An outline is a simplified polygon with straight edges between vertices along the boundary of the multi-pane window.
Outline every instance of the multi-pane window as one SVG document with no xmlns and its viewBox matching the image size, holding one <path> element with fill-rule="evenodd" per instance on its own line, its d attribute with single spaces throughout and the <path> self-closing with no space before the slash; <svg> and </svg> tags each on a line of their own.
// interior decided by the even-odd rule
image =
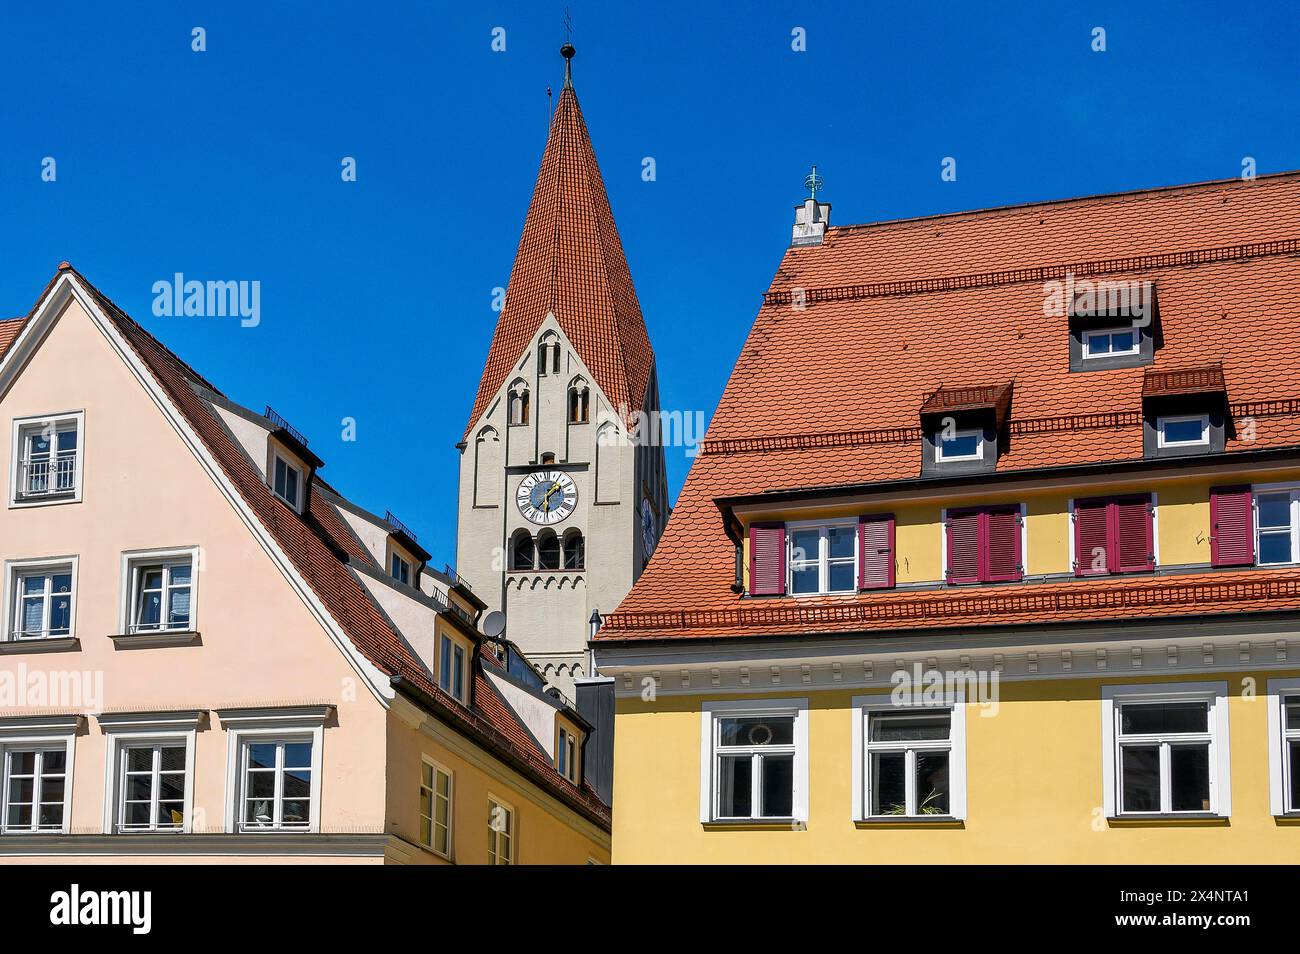
<svg viewBox="0 0 1300 954">
<path fill-rule="evenodd" d="M 192 627 L 192 611 L 191 606 L 193 561 L 189 556 L 178 560 L 154 563 L 150 562 L 137 563 L 132 566 L 132 590 L 131 613 L 128 629 L 130 633 L 156 632 L 172 630 L 185 631 Z"/>
<path fill-rule="evenodd" d="M 1105 329 L 1085 332 L 1083 338 L 1083 358 L 1091 358 L 1138 354 L 1140 346 L 1139 330 L 1133 326 Z"/>
<path fill-rule="evenodd" d="M 1123 703 L 1117 706 L 1118 789 L 1120 814 L 1206 813 L 1212 811 L 1211 754 L 1213 739 L 1210 724 L 1209 703 L 1204 701 Z"/>
<path fill-rule="evenodd" d="M 794 816 L 795 742 L 795 715 L 725 716 L 715 719 L 716 735 L 714 750 L 714 818 L 719 820 L 736 819 L 790 818 Z"/>
<path fill-rule="evenodd" d="M 4 750 L 3 814 L 0 818 L 0 828 L 6 833 L 60 831 L 64 830 L 67 778 L 67 747 L 63 744 L 51 746 L 15 747 Z"/>
<path fill-rule="evenodd" d="M 240 824 L 241 830 L 304 830 L 310 828 L 312 813 L 313 742 L 308 738 L 246 740 L 242 747 L 241 774 L 242 783 Z"/>
<path fill-rule="evenodd" d="M 789 577 L 788 592 L 796 595 L 853 592 L 856 588 L 857 523 L 846 523 L 826 526 L 807 526 L 791 525 L 788 532 L 789 548 Z"/>
<path fill-rule="evenodd" d="M 1273 492 L 1261 492 L 1256 495 L 1256 550 L 1258 563 L 1262 565 L 1300 562 L 1297 553 L 1300 549 L 1300 533 L 1296 532 L 1300 524 L 1300 495 L 1293 489 Z"/>
<path fill-rule="evenodd" d="M 300 508 L 300 494 L 302 479 L 302 473 L 300 469 L 287 461 L 282 456 L 275 454 L 274 460 L 272 489 L 274 493 L 290 506 L 296 509 Z"/>
<path fill-rule="evenodd" d="M 18 454 L 15 497 L 21 501 L 75 496 L 78 488 L 79 468 L 79 417 L 57 420 L 48 420 L 21 425 L 18 435 Z"/>
<path fill-rule="evenodd" d="M 74 587 L 74 574 L 70 565 L 48 568 L 17 571 L 14 576 L 12 606 L 11 637 L 18 640 L 69 637 L 72 631 Z"/>
<path fill-rule="evenodd" d="M 394 579 L 403 584 L 410 585 L 411 577 L 411 564 L 400 555 L 393 552 L 391 559 L 391 574 Z"/>
<path fill-rule="evenodd" d="M 419 798 L 419 807 L 421 830 L 420 834 L 421 844 L 448 858 L 450 846 L 451 774 L 440 767 L 426 761 L 423 762 Z"/>
<path fill-rule="evenodd" d="M 180 831 L 185 825 L 185 807 L 187 752 L 185 741 L 122 745 L 120 749 L 119 777 L 121 785 L 117 828 L 121 831 Z"/>
<path fill-rule="evenodd" d="M 509 865 L 515 863 L 513 850 L 515 836 L 514 813 L 512 808 L 489 797 L 488 831 L 489 847 L 489 865 Z"/>
<path fill-rule="evenodd" d="M 1209 415 L 1200 415 L 1184 415 L 1159 417 L 1157 421 L 1157 439 L 1159 447 L 1182 447 L 1202 445 L 1209 446 Z"/>
<path fill-rule="evenodd" d="M 450 694 L 459 701 L 464 702 L 465 665 L 466 657 L 465 651 L 461 644 L 444 634 L 440 636 L 439 687 Z"/>
<path fill-rule="evenodd" d="M 950 709 L 930 709 L 871 711 L 866 712 L 866 770 L 867 812 L 868 816 L 947 816 L 951 814 L 950 769 L 952 742 L 952 713 Z"/>
</svg>

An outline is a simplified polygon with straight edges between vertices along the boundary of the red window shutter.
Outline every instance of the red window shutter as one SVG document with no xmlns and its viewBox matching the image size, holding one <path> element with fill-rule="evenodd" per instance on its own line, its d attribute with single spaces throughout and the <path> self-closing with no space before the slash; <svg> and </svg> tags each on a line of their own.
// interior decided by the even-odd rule
<svg viewBox="0 0 1300 954">
<path fill-rule="evenodd" d="M 1022 575 L 1020 543 L 1021 539 L 1019 506 L 1014 505 L 1010 507 L 991 508 L 984 513 L 983 579 L 990 582 L 1021 580 Z"/>
<path fill-rule="evenodd" d="M 750 595 L 778 595 L 784 593 L 786 570 L 785 564 L 786 548 L 785 527 L 783 523 L 761 523 L 751 525 L 749 530 L 750 558 L 749 589 Z"/>
<path fill-rule="evenodd" d="M 1211 487 L 1211 550 L 1212 564 L 1217 567 L 1226 566 L 1252 565 L 1255 561 L 1252 493 L 1249 486 Z"/>
<path fill-rule="evenodd" d="M 979 582 L 981 567 L 981 512 L 972 510 L 968 511 L 949 511 L 947 523 L 947 578 L 949 583 L 957 584 Z"/>
<path fill-rule="evenodd" d="M 1095 576 L 1106 575 L 1112 566 L 1111 551 L 1111 539 L 1108 500 L 1090 500 L 1076 501 L 1074 510 L 1075 530 L 1075 572 L 1077 576 Z"/>
<path fill-rule="evenodd" d="M 895 523 L 893 514 L 875 514 L 861 517 L 859 522 L 860 566 L 859 585 L 861 589 L 872 589 L 889 588 L 895 586 L 895 564 L 894 547 Z"/>
<path fill-rule="evenodd" d="M 1150 495 L 1117 498 L 1112 505 L 1112 569 L 1116 572 L 1130 572 L 1154 570 L 1153 529 Z"/>
</svg>

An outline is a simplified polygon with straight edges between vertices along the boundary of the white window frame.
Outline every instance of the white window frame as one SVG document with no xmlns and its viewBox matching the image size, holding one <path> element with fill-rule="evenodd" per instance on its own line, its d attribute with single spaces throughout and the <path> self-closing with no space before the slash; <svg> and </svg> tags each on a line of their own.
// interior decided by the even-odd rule
<svg viewBox="0 0 1300 954">
<path fill-rule="evenodd" d="M 197 725 L 205 713 L 200 710 L 150 713 L 105 713 L 96 717 L 106 737 L 106 752 L 103 830 L 107 833 L 130 835 L 141 834 L 150 835 L 191 833 L 193 829 L 193 808 Z M 125 775 L 123 761 L 125 751 L 128 747 L 183 744 L 186 750 L 184 806 L 184 821 L 182 827 L 123 828 L 122 821 L 125 804 Z M 156 803 L 157 789 L 153 796 Z"/>
<path fill-rule="evenodd" d="M 81 724 L 81 716 L 57 716 L 24 717 L 0 720 L 0 813 L 0 836 L 28 834 L 68 834 L 70 830 L 76 732 Z M 50 828 L 43 832 L 29 827 L 10 830 L 8 826 L 8 801 L 9 789 L 8 778 L 9 752 L 36 749 L 58 749 L 61 745 L 65 751 L 63 821 L 62 828 L 57 832 Z"/>
<path fill-rule="evenodd" d="M 1158 448 L 1172 448 L 1206 446 L 1210 445 L 1209 414 L 1192 414 L 1190 415 L 1164 415 L 1157 417 L 1156 427 Z M 1201 424 L 1201 438 L 1189 441 L 1170 441 L 1165 438 L 1165 425 L 1172 423 L 1181 423 L 1195 420 Z"/>
<path fill-rule="evenodd" d="M 1231 816 L 1231 783 L 1227 681 L 1192 683 L 1164 683 L 1137 685 L 1103 685 L 1101 692 L 1103 804 L 1106 817 L 1112 819 L 1177 818 L 1213 816 L 1227 818 Z M 1131 704 L 1203 702 L 1208 704 L 1207 721 L 1209 752 L 1210 812 L 1168 811 L 1170 779 L 1167 752 L 1171 743 L 1163 740 L 1164 736 L 1127 736 L 1123 738 L 1134 741 L 1145 739 L 1151 744 L 1161 744 L 1161 812 L 1121 812 L 1120 779 L 1120 735 L 1118 721 L 1122 705 Z M 1194 740 L 1195 736 L 1179 734 L 1178 739 Z"/>
<path fill-rule="evenodd" d="M 921 704 L 897 705 L 890 694 L 859 695 L 852 698 L 852 811 L 855 822 L 900 822 L 965 820 L 967 814 L 966 708 L 963 687 L 957 686 L 953 692 L 945 692 L 941 703 L 929 705 Z M 901 751 L 910 749 L 945 750 L 949 755 L 949 812 L 945 815 L 870 815 L 870 763 L 869 751 Z M 913 712 L 923 714 L 932 711 L 944 711 L 950 714 L 949 741 L 917 741 L 882 743 L 869 743 L 868 721 L 872 712 Z M 908 756 L 908 793 L 914 785 L 913 759 Z"/>
<path fill-rule="evenodd" d="M 1082 348 L 1082 356 L 1085 360 L 1101 358 L 1136 355 L 1140 353 L 1141 343 L 1141 327 L 1133 325 L 1115 326 L 1085 331 L 1083 335 Z M 1131 333 L 1133 337 L 1133 344 L 1130 349 L 1119 351 L 1112 350 L 1101 353 L 1092 353 L 1090 346 L 1091 338 L 1104 336 L 1109 339 L 1112 335 Z"/>
<path fill-rule="evenodd" d="M 271 471 L 268 483 L 272 492 L 275 496 L 297 512 L 302 513 L 305 496 L 305 486 L 306 468 L 276 447 L 272 447 L 271 458 Z M 283 463 L 286 468 L 293 471 L 297 474 L 296 493 L 297 500 L 290 500 L 275 489 L 277 463 Z"/>
<path fill-rule="evenodd" d="M 488 795 L 489 865 L 519 865 L 518 855 L 519 847 L 519 816 L 513 804 L 489 792 Z M 495 825 L 496 809 L 500 809 L 507 813 L 509 820 L 509 832 L 505 833 Z M 501 860 L 500 846 L 504 838 L 509 850 L 505 861 Z"/>
<path fill-rule="evenodd" d="M 844 518 L 833 520 L 814 520 L 790 522 L 786 524 L 786 593 L 798 597 L 815 597 L 829 595 L 851 594 L 857 592 L 860 573 L 859 562 L 861 546 L 856 536 L 857 518 Z M 842 590 L 829 590 L 831 559 L 828 552 L 830 547 L 828 531 L 833 528 L 849 528 L 855 531 L 852 561 L 852 583 L 850 588 Z M 797 532 L 818 529 L 818 552 L 815 559 L 805 559 L 802 564 L 816 563 L 818 568 L 818 588 L 816 592 L 794 593 L 795 551 L 794 539 Z M 845 565 L 849 562 L 841 556 L 832 561 L 839 565 Z"/>
<path fill-rule="evenodd" d="M 1268 755 L 1270 786 L 1270 813 L 1276 817 L 1300 817 L 1300 804 L 1288 806 L 1291 779 L 1296 772 L 1300 772 L 1300 763 L 1292 763 L 1289 742 L 1300 741 L 1300 729 L 1294 730 L 1287 728 L 1285 707 L 1287 702 L 1300 703 L 1300 678 L 1268 679 L 1267 686 L 1267 719 L 1269 744 Z"/>
<path fill-rule="evenodd" d="M 334 708 L 330 705 L 297 707 L 289 709 L 218 710 L 221 725 L 227 730 L 228 744 L 226 775 L 226 832 L 251 835 L 320 831 L 320 805 L 322 781 L 324 722 Z M 312 756 L 309 824 L 305 827 L 244 827 L 242 819 L 244 809 L 246 746 L 252 743 L 292 743 L 310 741 L 312 745 Z"/>
<path fill-rule="evenodd" d="M 143 636 L 193 632 L 198 632 L 197 616 L 200 562 L 199 546 L 176 548 L 127 551 L 122 554 L 121 565 L 121 588 L 120 633 Z M 137 630 L 133 628 L 139 589 L 140 571 L 147 567 L 180 565 L 188 559 L 191 569 L 189 622 L 185 628 L 169 627 L 165 622 L 168 608 L 164 600 L 160 624 L 157 628 Z M 165 578 L 164 593 L 170 588 Z"/>
<path fill-rule="evenodd" d="M 82 501 L 85 452 L 85 410 L 78 410 L 49 415 L 40 415 L 14 419 L 12 427 L 9 508 L 20 508 L 74 503 Z M 50 493 L 28 496 L 20 494 L 21 486 L 24 435 L 34 429 L 56 428 L 73 422 L 77 433 L 77 446 L 75 455 L 73 488 L 70 493 Z"/>
<path fill-rule="evenodd" d="M 953 439 L 972 436 L 976 437 L 976 451 L 972 454 L 944 454 L 944 437 L 942 429 L 935 434 L 935 455 L 936 463 L 943 463 L 980 461 L 984 460 L 984 433 L 982 428 L 955 429 L 952 434 Z"/>
<path fill-rule="evenodd" d="M 3 636 L 5 642 L 38 644 L 46 640 L 69 640 L 77 638 L 78 557 L 74 555 L 47 558 L 5 561 L 5 591 L 4 602 L 5 622 Z M 68 634 L 18 637 L 18 622 L 22 606 L 18 591 L 21 578 L 41 574 L 51 576 L 60 572 L 68 572 L 71 576 L 71 590 L 69 630 Z M 45 622 L 48 624 L 53 595 L 48 584 L 45 589 Z"/>
<path fill-rule="evenodd" d="M 768 699 L 754 699 L 705 702 L 701 708 L 701 765 L 700 822 L 704 824 L 779 825 L 807 824 L 809 799 L 809 739 L 807 698 Z M 794 756 L 792 805 L 793 817 L 718 818 L 716 811 L 717 797 L 716 774 L 718 726 L 722 718 L 768 717 L 773 716 L 794 716 Z M 758 777 L 755 773 L 754 783 L 758 785 Z"/>
<path fill-rule="evenodd" d="M 417 812 L 420 819 L 428 818 L 430 826 L 430 839 L 427 843 L 421 840 L 421 845 L 436 855 L 451 861 L 453 854 L 454 819 L 455 801 L 455 777 L 451 769 L 427 756 L 422 756 L 421 763 L 420 792 L 422 797 L 425 790 L 423 772 L 426 766 L 432 769 L 434 774 L 433 781 L 434 787 L 430 791 L 430 806 L 433 816 L 425 816 L 418 805 Z M 440 851 L 436 846 L 437 814 L 437 804 L 438 800 L 437 783 L 439 773 L 447 777 L 447 822 L 446 851 Z"/>
<path fill-rule="evenodd" d="M 1255 562 L 1257 566 L 1285 566 L 1300 562 L 1300 487 L 1292 483 L 1264 484 L 1252 486 L 1252 519 L 1254 538 Z M 1284 562 L 1274 563 L 1263 563 L 1260 544 L 1261 524 L 1259 508 L 1259 497 L 1277 494 L 1289 494 L 1289 505 L 1290 559 Z M 1282 528 L 1270 528 L 1274 533 Z"/>
</svg>

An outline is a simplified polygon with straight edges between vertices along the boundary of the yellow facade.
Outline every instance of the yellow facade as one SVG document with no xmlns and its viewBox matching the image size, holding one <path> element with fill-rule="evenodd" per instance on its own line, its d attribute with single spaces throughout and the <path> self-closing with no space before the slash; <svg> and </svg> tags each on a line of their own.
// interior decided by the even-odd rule
<svg viewBox="0 0 1300 954">
<path fill-rule="evenodd" d="M 1117 673 L 1114 677 L 1002 682 L 997 714 L 984 717 L 978 704 L 966 705 L 966 820 L 959 822 L 855 823 L 852 809 L 854 696 L 886 690 L 849 689 L 804 693 L 797 686 L 742 697 L 747 700 L 806 696 L 809 700 L 809 811 L 806 826 L 706 825 L 701 822 L 701 705 L 709 700 L 741 698 L 734 694 L 663 696 L 650 703 L 634 697 L 619 700 L 616 723 L 614 862 L 619 864 L 942 863 L 1293 863 L 1300 858 L 1300 819 L 1276 819 L 1270 814 L 1265 681 L 1298 674 L 1271 670 L 1167 675 Z M 1227 680 L 1232 802 L 1230 819 L 1108 820 L 1103 811 L 1101 686 Z"/>
<path fill-rule="evenodd" d="M 896 583 L 900 585 L 941 582 L 944 578 L 943 541 L 945 507 L 1023 503 L 1025 516 L 1025 575 L 1072 574 L 1071 545 L 1071 500 L 1127 493 L 1154 493 L 1156 518 L 1157 566 L 1207 565 L 1210 561 L 1210 487 L 1224 483 L 1223 476 L 1174 479 L 1153 483 L 1112 481 L 1074 489 L 997 489 L 977 496 L 966 494 L 959 502 L 905 501 L 870 506 L 789 508 L 742 515 L 743 521 L 792 521 L 826 519 L 887 511 L 895 516 Z M 1300 472 L 1290 470 L 1234 475 L 1233 482 L 1287 482 L 1300 480 Z M 743 542 L 745 573 L 749 563 L 747 535 Z"/>
</svg>

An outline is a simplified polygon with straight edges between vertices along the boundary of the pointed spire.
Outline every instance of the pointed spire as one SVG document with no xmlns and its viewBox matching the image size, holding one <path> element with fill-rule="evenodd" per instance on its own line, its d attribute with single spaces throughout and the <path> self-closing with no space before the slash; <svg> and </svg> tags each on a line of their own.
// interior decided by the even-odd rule
<svg viewBox="0 0 1300 954">
<path fill-rule="evenodd" d="M 552 117 L 549 134 L 499 318 L 467 429 L 473 427 L 532 342 L 548 313 L 552 313 L 611 405 L 629 415 L 643 409 L 654 357 L 610 205 L 570 74 L 573 46 L 567 42 L 561 50 L 566 62 L 565 82 Z"/>
</svg>

